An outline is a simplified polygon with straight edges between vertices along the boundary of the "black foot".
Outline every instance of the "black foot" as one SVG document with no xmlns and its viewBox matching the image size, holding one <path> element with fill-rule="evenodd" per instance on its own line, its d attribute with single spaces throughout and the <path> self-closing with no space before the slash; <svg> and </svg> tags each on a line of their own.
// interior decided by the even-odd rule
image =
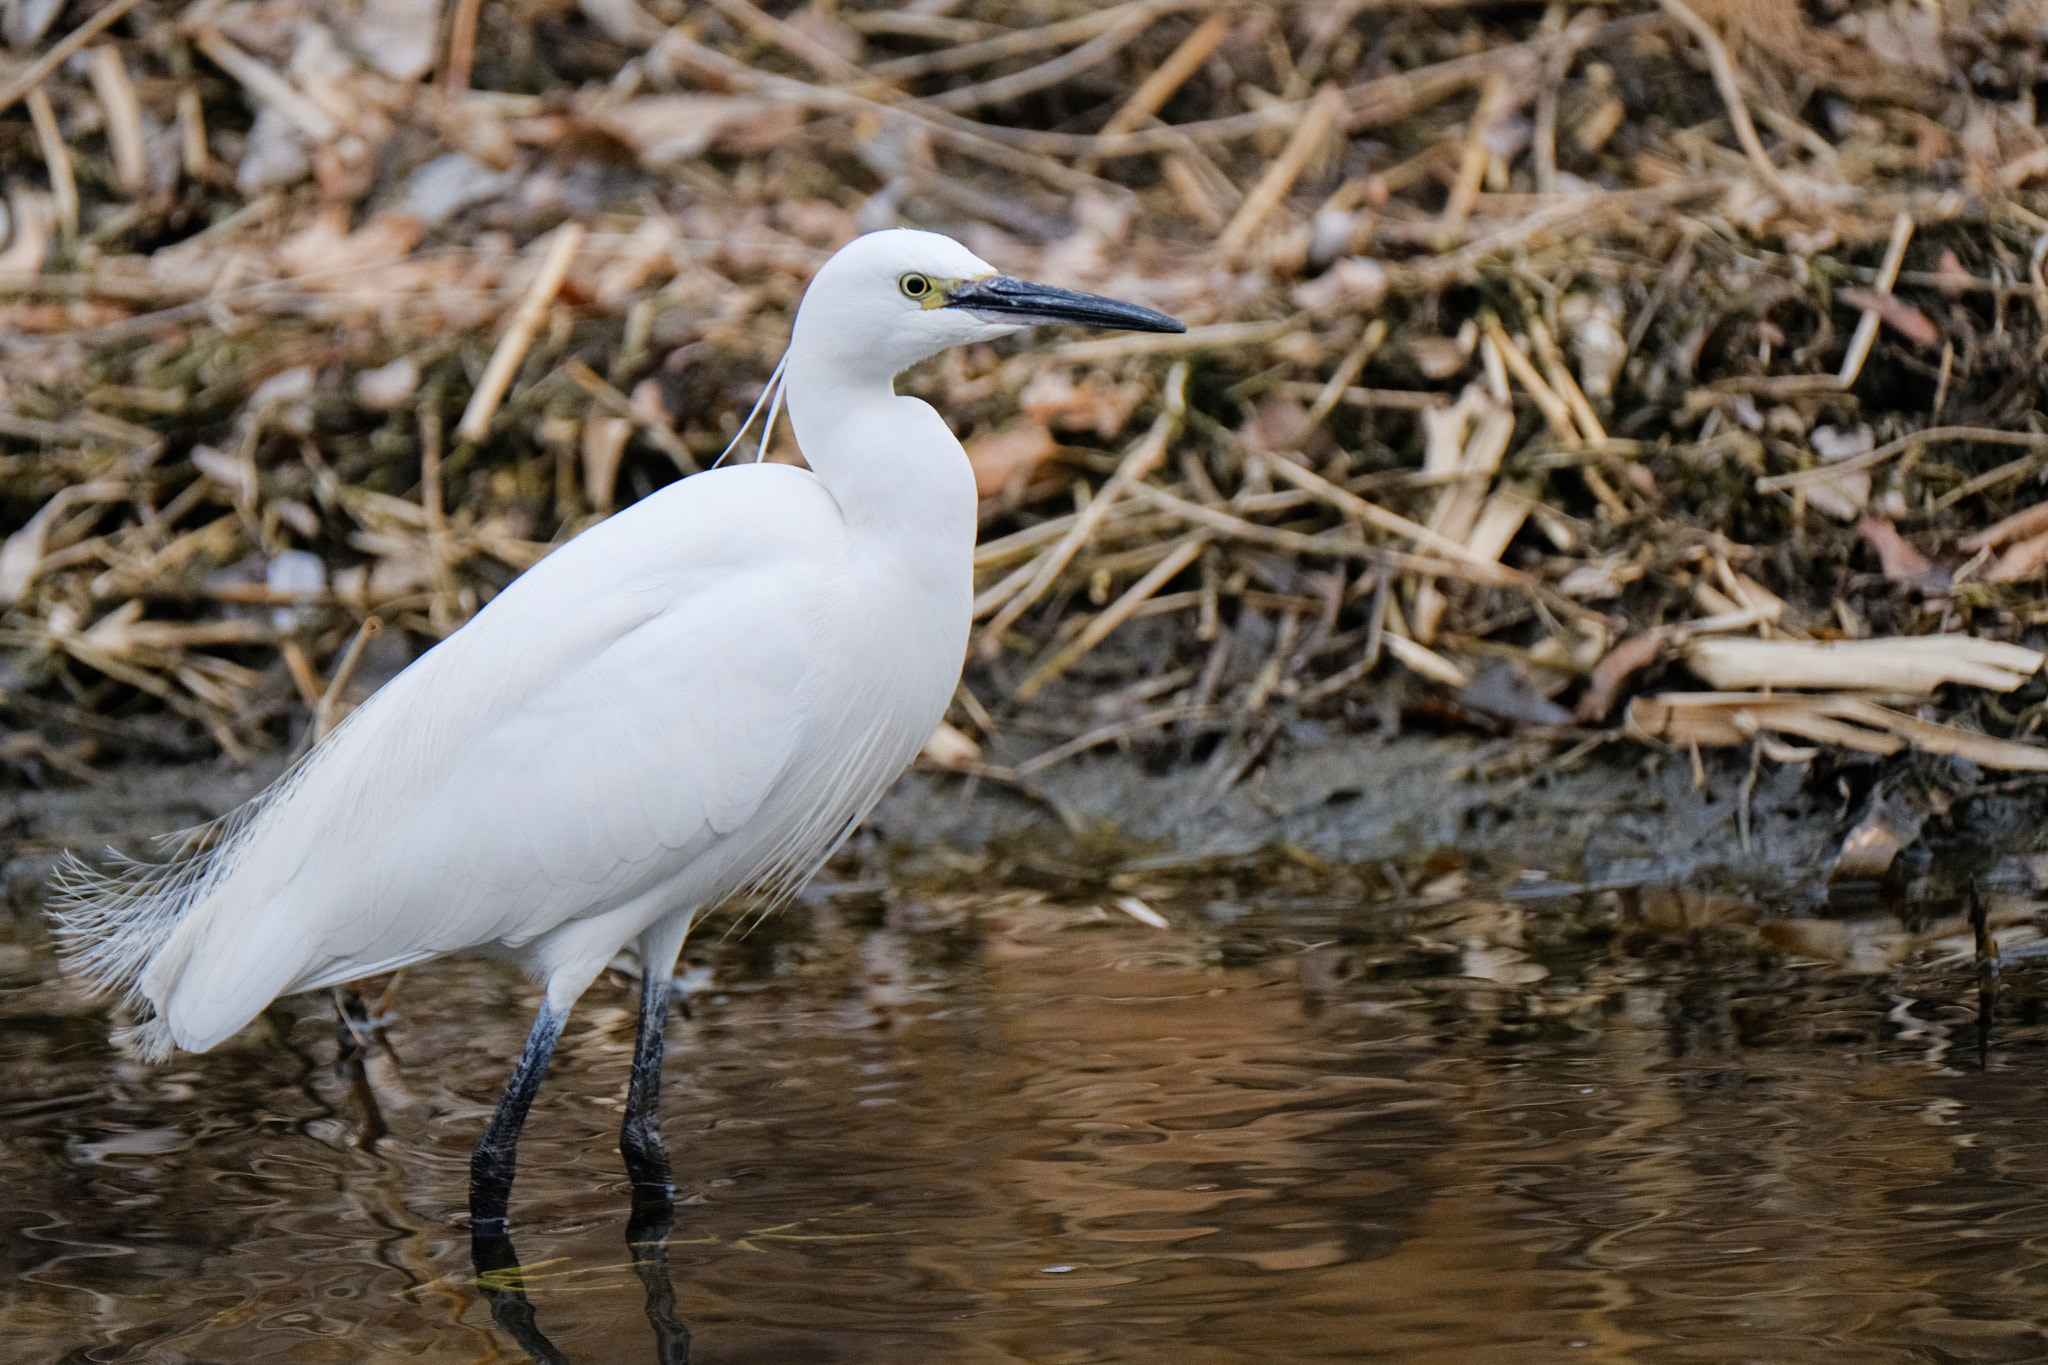
<svg viewBox="0 0 2048 1365">
<path fill-rule="evenodd" d="M 621 1151 L 637 1200 L 641 1191 L 656 1192 L 663 1198 L 672 1198 L 674 1190 L 672 1171 L 666 1151 L 652 1125 L 641 1125 L 629 1121 L 621 1135 Z"/>
</svg>

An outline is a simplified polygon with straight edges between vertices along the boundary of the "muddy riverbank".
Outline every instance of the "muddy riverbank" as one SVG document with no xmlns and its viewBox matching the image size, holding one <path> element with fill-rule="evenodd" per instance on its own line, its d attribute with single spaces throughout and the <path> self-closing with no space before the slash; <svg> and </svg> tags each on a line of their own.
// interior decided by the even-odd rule
<svg viewBox="0 0 2048 1365">
<path fill-rule="evenodd" d="M 1968 875 L 2026 882 L 2030 858 L 2048 849 L 2048 780 L 2006 780 L 1936 757 L 1754 766 L 1728 754 L 1649 753 L 1625 742 L 1593 747 L 1412 734 L 1392 740 L 1320 732 L 1279 747 L 1250 777 L 1219 793 L 1200 763 L 1166 769 L 1112 752 L 1083 756 L 1019 783 L 920 768 L 904 775 L 823 880 L 916 879 L 930 884 L 1018 874 L 1083 888 L 1138 874 L 1229 875 L 1284 863 L 1296 878 L 1339 880 L 1356 869 L 1429 860 L 1482 861 L 1592 887 L 1686 885 L 1763 896 L 1793 905 L 1825 902 L 1830 881 L 1903 895 L 1932 874 L 1946 886 Z M 8 876 L 19 885 L 38 882 L 59 850 L 112 845 L 148 857 L 150 836 L 219 818 L 258 791 L 280 768 L 278 761 L 239 769 L 223 765 L 139 766 L 110 770 L 94 785 L 0 793 Z M 1835 867 L 1845 839 L 1889 838 L 1889 866 Z"/>
</svg>

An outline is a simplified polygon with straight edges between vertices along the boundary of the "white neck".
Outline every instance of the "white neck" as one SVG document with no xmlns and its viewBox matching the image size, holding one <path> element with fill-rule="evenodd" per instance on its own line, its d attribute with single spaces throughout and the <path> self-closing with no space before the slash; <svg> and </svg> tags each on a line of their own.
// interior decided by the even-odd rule
<svg viewBox="0 0 2048 1365">
<path fill-rule="evenodd" d="M 897 549 L 917 559 L 932 551 L 945 560 L 971 556 L 976 529 L 976 497 L 971 468 L 959 443 L 936 413 L 920 400 L 896 395 L 891 379 L 853 373 L 835 357 L 793 345 L 786 376 L 790 419 L 805 460 L 840 506 L 849 529 L 857 535 L 879 535 L 897 543 Z M 969 573 L 964 566 L 947 572 Z"/>
</svg>

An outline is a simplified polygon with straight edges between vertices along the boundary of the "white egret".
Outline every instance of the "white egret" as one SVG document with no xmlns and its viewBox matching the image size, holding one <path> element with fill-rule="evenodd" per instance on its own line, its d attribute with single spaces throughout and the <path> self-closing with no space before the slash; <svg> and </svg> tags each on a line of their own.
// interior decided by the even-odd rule
<svg viewBox="0 0 2048 1365">
<path fill-rule="evenodd" d="M 670 485 L 568 542 L 512 583 L 476 617 L 385 685 L 294 769 L 171 864 L 98 874 L 74 862 L 56 915 L 60 947 L 75 974 L 126 999 L 144 1052 L 205 1051 L 239 1031 L 272 1000 L 463 951 L 516 956 L 546 989 L 523 1055 L 472 1159 L 471 1225 L 485 1236 L 504 1231 L 520 1128 L 571 1006 L 623 946 L 636 945 L 645 980 L 621 1147 L 638 1195 L 665 1200 L 673 1188 L 656 1116 L 659 1072 L 672 969 L 695 916 L 735 893 L 793 891 L 831 854 L 936 729 L 960 675 L 969 629 L 977 492 L 961 446 L 931 406 L 893 391 L 896 374 L 941 349 L 1056 321 L 1147 331 L 1183 331 L 1174 319 L 1142 307 L 1004 277 L 950 238 L 899 229 L 857 238 L 820 268 L 802 301 L 781 373 L 796 437 L 811 470 L 761 462 L 714 470 Z"/>
</svg>

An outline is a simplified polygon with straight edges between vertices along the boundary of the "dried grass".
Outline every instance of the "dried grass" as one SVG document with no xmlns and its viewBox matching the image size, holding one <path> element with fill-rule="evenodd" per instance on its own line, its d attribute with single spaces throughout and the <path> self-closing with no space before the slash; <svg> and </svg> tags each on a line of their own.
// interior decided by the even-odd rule
<svg viewBox="0 0 2048 1365">
<path fill-rule="evenodd" d="M 1695 671 L 1756 693 L 1639 697 L 1628 732 L 1649 743 L 1746 743 L 1787 762 L 1811 753 L 1784 736 L 1882 753 L 1910 744 L 1988 764 L 2034 767 L 2045 689 L 2005 653 L 1987 654 L 2004 706 L 1944 636 L 2038 646 L 2048 618 L 2048 434 L 2039 415 L 2048 314 L 2048 140 L 2025 113 L 2044 45 L 2025 6 L 1906 10 L 1851 0 L 1635 0 L 1582 7 L 1136 1 L 1086 10 L 1028 0 L 923 0 L 897 8 L 642 0 L 355 1 L 203 0 L 172 13 L 78 0 L 0 59 L 8 226 L 0 244 L 0 714 L 15 726 L 0 763 L 78 779 L 102 756 L 274 751 L 328 728 L 367 684 L 460 622 L 551 545 L 723 448 L 772 368 L 808 271 L 857 231 L 901 222 L 952 232 L 1003 269 L 1171 309 L 1188 335 L 1046 340 L 946 355 L 906 379 L 962 430 L 984 492 L 974 659 L 935 762 L 1012 779 L 1110 742 L 1202 766 L 1198 804 L 1323 725 L 1449 724 L 1587 739 L 1629 696 Z M 1937 688 L 1907 717 L 1868 694 Z"/>
</svg>

